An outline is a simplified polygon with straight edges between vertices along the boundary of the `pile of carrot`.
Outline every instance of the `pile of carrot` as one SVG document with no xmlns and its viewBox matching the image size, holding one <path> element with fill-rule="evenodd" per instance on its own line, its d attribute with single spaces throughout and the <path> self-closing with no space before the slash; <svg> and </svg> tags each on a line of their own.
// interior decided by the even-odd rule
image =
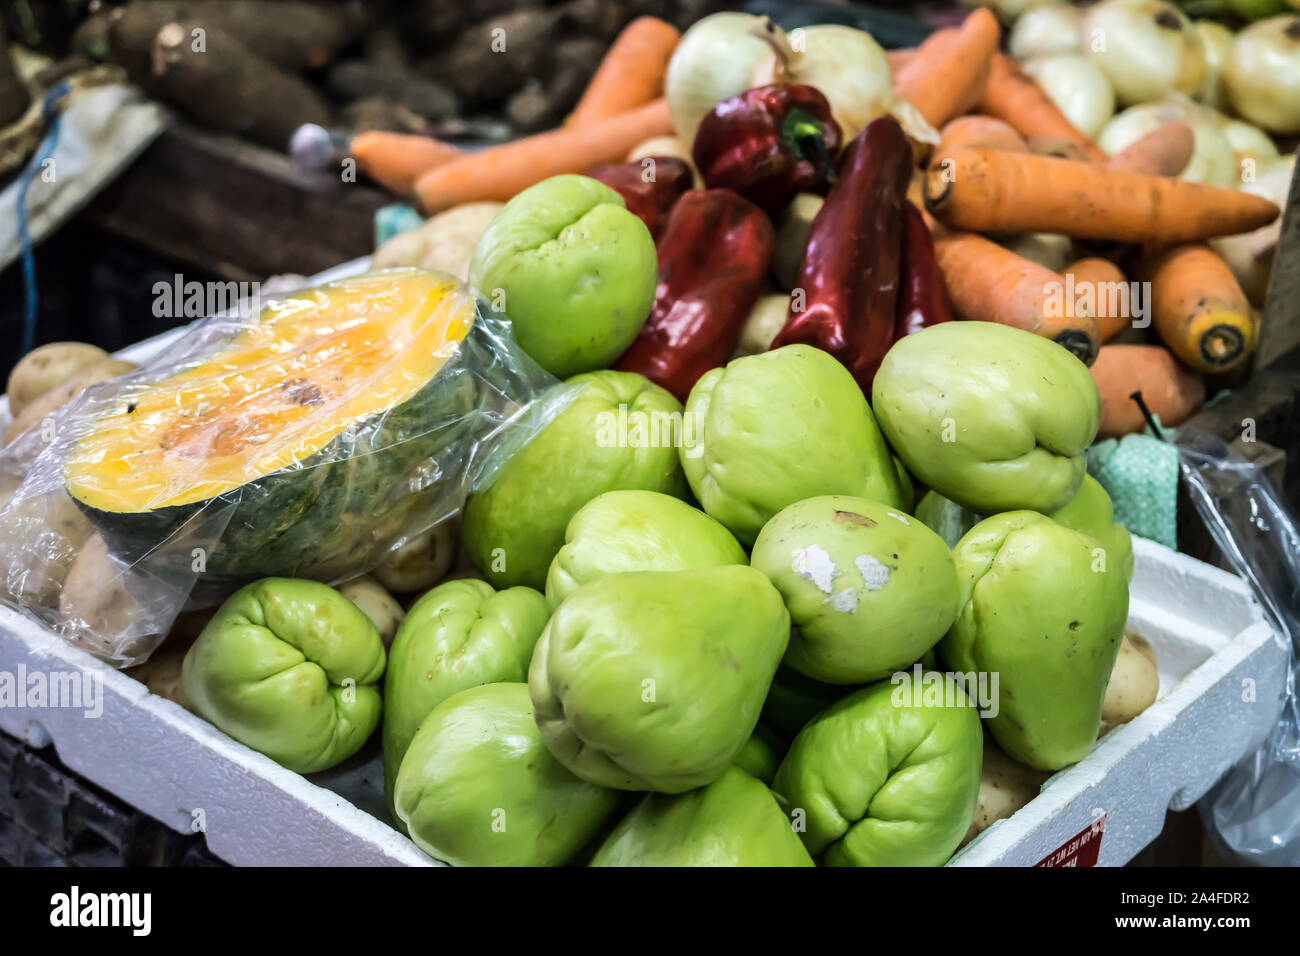
<svg viewBox="0 0 1300 956">
<path fill-rule="evenodd" d="M 396 192 L 417 198 L 428 215 L 466 202 L 504 200 L 552 175 L 581 172 L 596 165 L 623 161 L 630 150 L 645 140 L 672 133 L 672 125 L 662 93 L 667 66 L 681 35 L 673 25 L 654 17 L 644 16 L 631 21 L 616 38 L 563 127 L 471 154 L 430 137 L 396 133 L 366 132 L 352 139 L 351 153 L 364 173 Z"/>
<path fill-rule="evenodd" d="M 1205 401 L 1204 375 L 1230 373 L 1244 366 L 1255 346 L 1259 331 L 1248 301 L 1225 263 L 1204 241 L 1212 237 L 1245 233 L 1272 222 L 1281 213 L 1275 204 L 1247 193 L 1179 180 L 1196 146 L 1191 128 L 1180 122 L 1166 123 L 1111 157 L 1075 128 L 1034 80 L 998 49 L 999 29 L 992 15 L 977 9 L 958 27 L 938 31 L 917 49 L 890 52 L 896 95 L 909 101 L 941 134 L 930 156 L 920 188 L 953 307 L 960 318 L 996 321 L 1051 337 L 1091 364 L 1103 398 L 1102 438 L 1139 430 L 1145 422 L 1130 395 L 1137 390 L 1167 426 L 1179 424 Z M 1078 260 L 1059 273 L 1024 258 L 988 237 L 1041 232 L 1107 244 L 1124 265 L 1094 255 Z M 1162 344 L 1145 344 L 1148 325 Z"/>
</svg>

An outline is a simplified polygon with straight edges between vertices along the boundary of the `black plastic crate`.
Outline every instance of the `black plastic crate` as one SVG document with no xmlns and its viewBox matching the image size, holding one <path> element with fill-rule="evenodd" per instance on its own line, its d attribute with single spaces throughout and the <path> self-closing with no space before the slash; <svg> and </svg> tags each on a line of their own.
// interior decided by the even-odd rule
<svg viewBox="0 0 1300 956">
<path fill-rule="evenodd" d="M 61 763 L 52 747 L 37 750 L 10 736 L 0 733 L 0 866 L 226 866 L 208 850 L 201 835 L 181 835 L 78 776 Z"/>
</svg>

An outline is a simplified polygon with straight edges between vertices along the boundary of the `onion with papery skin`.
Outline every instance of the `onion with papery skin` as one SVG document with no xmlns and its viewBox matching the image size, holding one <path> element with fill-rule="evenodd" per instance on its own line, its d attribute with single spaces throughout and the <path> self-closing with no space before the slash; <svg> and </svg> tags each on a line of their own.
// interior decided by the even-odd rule
<svg viewBox="0 0 1300 956">
<path fill-rule="evenodd" d="M 1083 14 L 1080 9 L 1069 5 L 1049 5 L 1028 10 L 1016 22 L 1008 37 L 1008 50 L 1013 57 L 1022 61 L 1038 57 L 1081 52 Z"/>
<path fill-rule="evenodd" d="M 1115 112 L 1115 93 L 1105 75 L 1093 61 L 1079 54 L 1064 54 L 1028 60 L 1022 67 L 1032 77 L 1072 124 L 1085 135 L 1094 138 Z"/>
<path fill-rule="evenodd" d="M 1109 155 L 1116 154 L 1143 136 L 1170 121 L 1182 121 L 1192 129 L 1194 138 L 1193 155 L 1179 178 L 1229 188 L 1239 185 L 1236 161 L 1231 147 L 1220 129 L 1221 115 L 1184 97 L 1173 96 L 1164 100 L 1130 107 L 1112 118 L 1095 138 L 1098 146 Z"/>
<path fill-rule="evenodd" d="M 1282 222 L 1281 218 L 1250 233 L 1211 239 L 1210 244 L 1223 258 L 1252 304 L 1258 307 L 1263 305 L 1271 272 L 1275 249 L 1280 238 Z M 1281 207 L 1286 205 L 1296 161 L 1295 154 L 1273 160 L 1260 162 L 1254 181 L 1240 185 L 1241 190 L 1269 199 Z"/>
<path fill-rule="evenodd" d="M 753 32 L 763 18 L 746 13 L 723 12 L 713 14 L 698 21 L 685 32 L 670 61 L 665 78 L 665 94 L 676 133 L 690 151 L 699 122 L 719 102 L 762 84 L 758 74 L 771 63 L 771 47 Z"/>
<path fill-rule="evenodd" d="M 1200 87 L 1206 71 L 1206 61 L 1202 43 L 1187 17 L 1173 5 L 1159 0 L 1104 0 L 1086 13 L 1083 26 L 1083 48 L 1110 80 L 1120 105 L 1130 105 L 1158 99 L 1171 92 L 1191 94 Z"/>
<path fill-rule="evenodd" d="M 962 5 L 969 8 L 974 8 L 982 6 L 991 9 L 1002 23 L 1008 25 L 1016 23 L 1028 11 L 1046 6 L 1059 5 L 1063 4 L 1066 0 L 960 0 Z"/>
<path fill-rule="evenodd" d="M 1257 22 L 1238 33 L 1224 73 L 1224 79 L 1230 105 L 1236 113 L 1253 124 L 1275 133 L 1300 133 L 1300 17 L 1287 15 Z"/>
<path fill-rule="evenodd" d="M 1230 56 L 1235 37 L 1232 31 L 1219 22 L 1210 20 L 1196 20 L 1193 26 L 1201 40 L 1207 67 L 1205 76 L 1200 86 L 1194 95 L 1195 99 L 1217 109 L 1223 109 L 1226 102 L 1226 91 L 1223 78 L 1223 71 Z"/>
<path fill-rule="evenodd" d="M 1221 125 L 1220 130 L 1234 153 L 1238 172 L 1243 171 L 1243 160 L 1254 160 L 1258 172 L 1258 166 L 1277 160 L 1280 155 L 1276 145 L 1269 135 L 1255 126 L 1240 120 L 1225 120 Z"/>
</svg>

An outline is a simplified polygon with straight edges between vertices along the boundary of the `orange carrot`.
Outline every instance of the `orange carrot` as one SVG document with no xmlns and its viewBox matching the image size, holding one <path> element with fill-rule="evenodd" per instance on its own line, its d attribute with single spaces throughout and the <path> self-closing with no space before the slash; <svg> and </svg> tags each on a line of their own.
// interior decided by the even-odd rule
<svg viewBox="0 0 1300 956">
<path fill-rule="evenodd" d="M 1224 260 L 1204 243 L 1193 243 L 1162 250 L 1138 265 L 1138 276 L 1150 284 L 1152 322 L 1162 341 L 1184 363 L 1202 372 L 1221 372 L 1237 367 L 1246 361 L 1256 345 L 1257 329 L 1246 297 Z"/>
<path fill-rule="evenodd" d="M 1097 319 L 1102 343 L 1110 340 L 1129 324 L 1135 305 L 1130 301 L 1131 288 L 1126 277 L 1116 264 L 1107 259 L 1091 257 L 1077 260 L 1064 271 L 1066 278 L 1072 280 L 1073 294 L 1077 302 L 1083 295 Z"/>
<path fill-rule="evenodd" d="M 941 126 L 977 100 L 988 77 L 989 66 L 998 46 L 1000 31 L 996 18 L 988 9 L 981 7 L 971 12 L 959 28 L 938 31 L 918 47 L 916 53 L 895 76 L 895 95 L 910 102 L 932 126 Z"/>
<path fill-rule="evenodd" d="M 1168 244 L 1252 231 L 1276 219 L 1280 211 L 1271 201 L 1244 192 L 1170 178 L 1109 169 L 1099 164 L 1058 158 L 980 149 L 963 149 L 934 157 L 926 176 L 926 205 L 935 218 L 952 227 L 991 233 L 1049 232 L 1084 238 Z"/>
<path fill-rule="evenodd" d="M 667 67 L 682 34 L 672 24 L 652 16 L 641 16 L 628 23 L 617 37 L 594 74 L 578 103 L 566 121 L 566 125 L 582 125 L 606 119 L 643 105 L 662 95 Z"/>
<path fill-rule="evenodd" d="M 622 162 L 629 151 L 644 140 L 671 132 L 672 124 L 665 99 L 658 99 L 639 108 L 599 122 L 549 131 L 471 154 L 425 173 L 415 184 L 416 195 L 429 214 L 466 202 L 490 200 L 506 201 L 524 189 L 553 175 L 582 172 L 596 165 Z"/>
<path fill-rule="evenodd" d="M 412 194 L 415 181 L 420 175 L 436 167 L 466 155 L 463 151 L 454 146 L 426 136 L 383 131 L 365 131 L 351 139 L 350 153 L 364 173 L 390 190 L 405 195 Z"/>
<path fill-rule="evenodd" d="M 936 155 L 945 155 L 957 149 L 968 147 L 1023 152 L 1027 151 L 1027 144 L 1017 131 L 1008 124 L 995 118 L 974 114 L 957 118 L 944 125 L 940 131 L 941 139 L 935 149 Z"/>
<path fill-rule="evenodd" d="M 1101 416 L 1098 439 L 1113 438 L 1140 431 L 1147 424 L 1140 408 L 1132 398 L 1134 392 L 1140 391 L 1144 402 L 1152 412 L 1158 415 L 1163 426 L 1177 426 L 1201 407 L 1205 399 L 1205 385 L 1200 377 L 1180 364 L 1168 350 L 1158 345 L 1114 345 L 1103 346 L 1090 370 L 1097 384 L 1101 401 Z"/>
<path fill-rule="evenodd" d="M 1178 176 L 1186 166 L 1194 151 L 1195 143 L 1193 131 L 1186 123 L 1170 120 L 1140 138 L 1108 159 L 1105 165 L 1109 168 L 1162 176 Z"/>
<path fill-rule="evenodd" d="M 1011 125 L 1028 140 L 1036 137 L 1063 140 L 1079 147 L 1094 161 L 1104 162 L 1107 156 L 1084 134 L 1075 128 L 1035 81 L 1021 70 L 1012 59 L 1000 53 L 993 57 L 988 78 L 982 97 L 976 106 L 977 111 L 1003 120 Z"/>
<path fill-rule="evenodd" d="M 1095 358 L 1100 343 L 1096 319 L 1085 309 L 1080 309 L 1066 299 L 1063 276 L 1022 257 L 983 237 L 972 233 L 939 230 L 935 237 L 935 251 L 954 310 L 960 319 L 992 321 L 1027 330 L 1054 340 L 1072 352 L 1087 364 Z"/>
</svg>

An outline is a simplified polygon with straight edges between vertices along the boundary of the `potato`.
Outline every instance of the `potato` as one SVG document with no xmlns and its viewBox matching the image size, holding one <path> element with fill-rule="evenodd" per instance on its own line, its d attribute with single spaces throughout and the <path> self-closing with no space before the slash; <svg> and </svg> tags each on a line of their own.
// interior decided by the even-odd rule
<svg viewBox="0 0 1300 956">
<path fill-rule="evenodd" d="M 15 418 L 32 402 L 88 367 L 109 358 L 108 353 L 96 346 L 78 342 L 56 342 L 40 346 L 22 358 L 15 366 L 9 376 L 6 387 L 10 413 Z"/>
<path fill-rule="evenodd" d="M 204 610 L 182 613 L 177 619 L 163 644 L 155 650 L 146 662 L 124 670 L 125 674 L 142 683 L 155 695 L 168 699 L 188 709 L 188 703 L 184 693 L 182 678 L 182 667 L 184 658 L 206 624 L 216 612 L 216 607 Z"/>
<path fill-rule="evenodd" d="M 378 248 L 372 257 L 372 268 L 417 267 L 447 273 L 465 281 L 468 277 L 470 259 L 481 235 L 504 204 L 495 202 L 475 202 L 454 207 L 432 217 L 416 229 L 393 237 Z"/>
<path fill-rule="evenodd" d="M 371 572 L 371 576 L 389 592 L 406 593 L 430 588 L 444 576 L 451 567 L 456 555 L 459 528 L 457 522 L 448 520 L 412 539 L 397 549 L 383 562 Z"/>
<path fill-rule="evenodd" d="M 802 193 L 796 196 L 782 214 L 778 217 L 772 266 L 772 270 L 780 288 L 788 290 L 793 289 L 797 284 L 804 254 L 807 246 L 813 220 L 822 207 L 825 199 L 814 194 Z"/>
<path fill-rule="evenodd" d="M 747 318 L 734 354 L 733 358 L 741 357 L 767 351 L 771 345 L 772 341 L 783 326 L 788 315 L 790 295 L 782 293 L 760 296 Z"/>
<path fill-rule="evenodd" d="M 22 568 L 12 554 L 3 572 L 3 591 L 13 600 L 35 607 L 55 608 L 76 557 L 92 533 L 90 522 L 69 495 L 58 488 L 47 493 L 31 496 L 15 502 L 0 522 L 0 541 L 15 538 L 31 541 L 40 549 L 38 554 L 24 558 Z M 8 500 L 17 486 L 16 482 L 13 488 L 6 489 L 0 511 L 9 506 Z M 39 529 L 39 539 L 34 539 L 35 529 Z"/>
<path fill-rule="evenodd" d="M 1103 736 L 1116 726 L 1129 722 L 1156 701 L 1159 689 L 1159 678 L 1153 650 L 1146 640 L 1132 631 L 1125 632 L 1107 687 L 1102 710 L 1102 722 L 1098 737 Z"/>
<path fill-rule="evenodd" d="M 59 599 L 60 629 L 69 642 L 110 663 L 129 663 L 145 654 L 157 635 L 139 635 L 127 639 L 126 632 L 145 612 L 144 604 L 130 590 L 130 576 L 111 560 L 104 539 L 96 533 L 89 538 L 71 565 Z"/>
<path fill-rule="evenodd" d="M 995 822 L 1009 817 L 1037 796 L 1051 773 L 1033 769 L 1015 761 L 1000 750 L 990 736 L 985 735 L 981 776 L 974 818 L 961 844 L 963 847 Z"/>
<path fill-rule="evenodd" d="M 406 612 L 393 596 L 369 575 L 363 575 L 336 587 L 338 591 L 358 606 L 375 625 L 386 648 L 390 647 L 400 624 Z"/>
<path fill-rule="evenodd" d="M 82 369 L 70 378 L 39 396 L 24 407 L 21 413 L 16 416 L 4 433 L 4 444 L 8 444 L 30 428 L 37 425 L 48 415 L 56 411 L 89 387 L 124 374 L 137 367 L 134 363 L 109 357 Z"/>
<path fill-rule="evenodd" d="M 703 188 L 704 184 L 701 176 L 695 165 L 690 146 L 675 136 L 658 136 L 644 141 L 631 150 L 627 157 L 628 163 L 650 156 L 664 156 L 678 158 L 686 162 L 692 172 L 694 188 Z"/>
</svg>

